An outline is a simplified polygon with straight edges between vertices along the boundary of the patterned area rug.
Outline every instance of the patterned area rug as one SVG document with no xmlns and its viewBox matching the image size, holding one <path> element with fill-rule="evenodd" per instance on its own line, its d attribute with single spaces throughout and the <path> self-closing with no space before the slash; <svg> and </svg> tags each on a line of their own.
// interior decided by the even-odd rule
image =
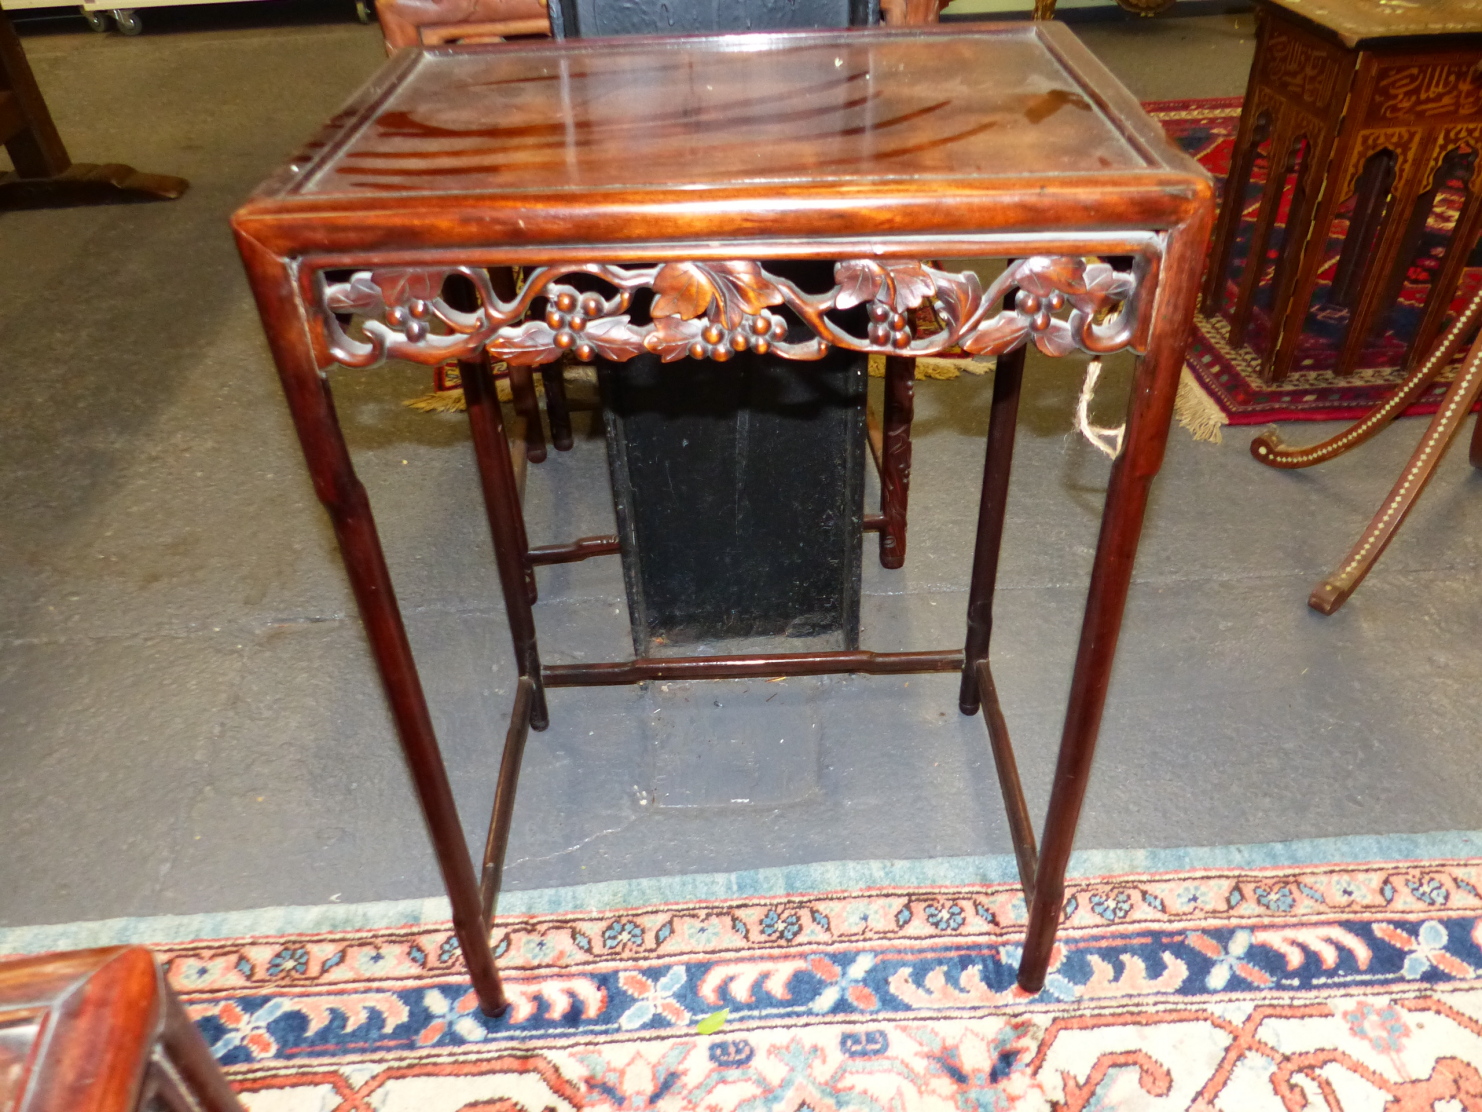
<svg viewBox="0 0 1482 1112">
<path fill-rule="evenodd" d="M 1439 254 L 1460 210 L 1462 183 L 1455 181 L 1442 191 L 1397 305 L 1363 353 L 1355 374 L 1341 378 L 1333 373 L 1347 311 L 1325 303 L 1353 205 L 1352 197 L 1340 208 L 1308 322 L 1288 380 L 1272 387 L 1260 382 L 1256 359 L 1249 348 L 1232 349 L 1225 317 L 1197 318 L 1195 340 L 1187 360 L 1188 370 L 1234 425 L 1286 420 L 1356 419 L 1381 400 L 1402 377 L 1398 365 L 1422 310 L 1429 280 L 1439 267 Z M 1221 185 L 1227 175 L 1240 111 L 1241 98 L 1150 102 L 1143 106 L 1162 123 L 1170 137 L 1214 175 Z M 1268 251 L 1248 338 L 1256 350 L 1266 350 L 1271 328 L 1270 279 L 1276 255 L 1276 243 Z M 1238 274 L 1247 254 L 1259 193 L 1253 188 L 1235 253 Z M 1458 312 L 1482 282 L 1482 260 L 1473 256 L 1452 309 Z M 1447 375 L 1406 411 L 1407 416 L 1434 413 L 1452 375 Z M 1226 304 L 1234 299 L 1234 282 L 1230 282 Z M 1264 181 L 1263 167 L 1258 164 L 1257 183 Z"/>
<path fill-rule="evenodd" d="M 1482 1108 L 1482 835 L 1451 834 L 1189 851 L 1078 855 L 1074 868 L 1101 876 L 1069 884 L 1061 942 L 1046 989 L 1030 998 L 1013 986 L 1024 906 L 1004 859 L 858 863 L 510 895 L 494 934 L 513 1004 L 504 1018 L 478 1013 L 440 902 L 278 910 L 194 919 L 135 920 L 0 932 L 0 952 L 151 939 L 175 987 L 251 1112 L 539 1112 L 546 1109 L 877 1110 L 1299 1110 L 1416 1112 Z"/>
</svg>

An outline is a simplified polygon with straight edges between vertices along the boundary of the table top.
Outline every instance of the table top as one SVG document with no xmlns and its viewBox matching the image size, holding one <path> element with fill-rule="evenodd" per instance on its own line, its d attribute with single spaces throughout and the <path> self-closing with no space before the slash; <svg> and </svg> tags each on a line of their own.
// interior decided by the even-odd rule
<svg viewBox="0 0 1482 1112">
<path fill-rule="evenodd" d="M 345 108 L 303 153 L 255 194 L 238 218 L 311 211 L 325 215 L 447 212 L 476 203 L 486 223 L 497 212 L 517 212 L 518 235 L 527 242 L 557 236 L 540 215 L 596 209 L 654 209 L 710 203 L 714 212 L 747 213 L 778 207 L 869 207 L 885 198 L 1075 196 L 1082 207 L 1147 193 L 1171 212 L 1207 188 L 1207 175 L 1173 146 L 1111 75 L 1061 25 L 1018 23 L 956 28 L 865 30 L 463 46 L 404 51 Z"/>
<path fill-rule="evenodd" d="M 1482 36 L 1482 0 L 1262 0 L 1269 6 L 1295 15 L 1326 31 L 1350 47 L 1381 40 L 1465 35 Z"/>
</svg>

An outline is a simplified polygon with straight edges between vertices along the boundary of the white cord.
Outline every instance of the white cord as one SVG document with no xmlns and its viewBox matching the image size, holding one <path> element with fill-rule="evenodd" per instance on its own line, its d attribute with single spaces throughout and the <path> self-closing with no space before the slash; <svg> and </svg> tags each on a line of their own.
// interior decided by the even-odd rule
<svg viewBox="0 0 1482 1112">
<path fill-rule="evenodd" d="M 1108 428 L 1092 425 L 1089 419 L 1089 408 L 1101 370 L 1101 357 L 1095 357 L 1088 363 L 1076 410 L 1076 427 L 1089 442 L 1114 461 L 1121 451 L 1126 424 L 1113 428 Z"/>
</svg>

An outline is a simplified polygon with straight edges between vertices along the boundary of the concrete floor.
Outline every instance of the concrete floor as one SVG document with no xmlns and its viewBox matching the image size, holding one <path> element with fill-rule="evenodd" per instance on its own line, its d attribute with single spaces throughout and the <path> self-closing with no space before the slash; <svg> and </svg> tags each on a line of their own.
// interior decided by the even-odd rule
<svg viewBox="0 0 1482 1112">
<path fill-rule="evenodd" d="M 0 702 L 0 927 L 103 917 L 423 896 L 440 889 L 326 519 L 312 496 L 226 225 L 228 212 L 380 63 L 380 37 L 339 10 L 230 4 L 207 13 L 149 13 L 144 37 L 92 36 L 71 23 L 25 24 L 25 44 L 74 158 L 188 175 L 193 189 L 176 204 L 8 214 L 0 221 Z M 1482 481 L 1456 451 L 1379 567 L 1343 613 L 1326 620 L 1304 606 L 1309 587 L 1345 553 L 1423 428 L 1412 420 L 1357 453 L 1308 474 L 1264 471 L 1246 454 L 1251 430 L 1231 430 L 1217 448 L 1176 431 L 1151 509 L 1080 846 L 1160 847 L 1482 827 L 1480 786 Z M 1000 853 L 1009 849 L 981 721 L 958 715 L 951 676 L 717 684 L 554 692 L 551 729 L 529 745 L 506 881 L 513 888 L 826 860 Z M 462 419 L 412 414 L 399 402 L 426 389 L 426 372 L 398 366 L 334 376 L 341 413 L 376 509 L 470 837 L 481 841 L 513 681 L 509 651 Z M 999 596 L 995 666 L 1035 814 L 1042 814 L 1108 464 L 1069 430 L 1080 364 L 1030 361 Z M 884 573 L 866 546 L 865 643 L 876 648 L 958 644 L 990 381 L 967 378 L 920 386 L 908 567 Z M 1144 99 L 1239 94 L 1252 50 L 1249 18 L 1224 16 L 1087 25 L 1089 45 Z M 539 617 L 549 661 L 622 655 L 628 648 L 620 568 L 611 559 L 543 571 Z M 602 441 L 590 435 L 530 474 L 533 544 L 611 528 Z M 1099 404 L 1111 419 L 1126 391 L 1121 364 Z M 1316 440 L 1332 427 L 1311 424 L 1288 435 Z"/>
</svg>

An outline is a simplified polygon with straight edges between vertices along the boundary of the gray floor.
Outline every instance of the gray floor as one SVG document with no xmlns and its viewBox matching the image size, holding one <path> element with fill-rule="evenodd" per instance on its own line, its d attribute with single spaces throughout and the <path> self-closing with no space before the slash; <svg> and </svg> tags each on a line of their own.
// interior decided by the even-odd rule
<svg viewBox="0 0 1482 1112">
<path fill-rule="evenodd" d="M 225 223 L 227 212 L 380 63 L 376 31 L 321 15 L 276 26 L 244 4 L 206 20 L 150 14 L 150 31 L 134 40 L 29 24 L 25 44 L 75 158 L 186 174 L 194 186 L 177 204 L 13 214 L 0 218 L 0 746 L 0 924 L 432 895 L 439 887 L 328 527 L 306 478 Z M 1378 569 L 1343 613 L 1324 620 L 1303 605 L 1310 586 L 1344 553 L 1413 446 L 1422 424 L 1408 421 L 1359 453 L 1308 474 L 1271 473 L 1248 458 L 1249 430 L 1231 431 L 1217 448 L 1176 431 L 1150 515 L 1080 845 L 1154 847 L 1482 827 L 1479 784 L 1482 483 L 1456 451 Z M 1008 848 L 981 721 L 956 714 L 950 676 L 662 686 L 553 693 L 553 728 L 531 740 L 506 881 L 516 888 L 835 859 L 998 853 Z M 399 403 L 426 388 L 425 371 L 395 367 L 335 375 L 342 415 L 376 507 L 470 835 L 481 837 L 512 683 L 508 647 L 462 420 L 413 414 Z M 1108 464 L 1069 430 L 1080 365 L 1033 360 L 1022 420 L 999 605 L 996 668 L 1035 813 L 1042 811 Z M 959 641 L 989 380 L 967 378 L 920 387 L 909 565 L 891 574 L 866 561 L 865 643 L 927 648 Z M 1248 19 L 1210 16 L 1087 26 L 1083 37 L 1143 98 L 1239 94 L 1252 45 Z M 540 620 L 550 661 L 623 654 L 627 646 L 620 575 L 613 560 L 544 571 Z M 535 544 L 606 529 L 611 521 L 601 441 L 591 436 L 530 474 L 530 530 Z M 1110 419 L 1126 389 L 1121 365 L 1100 404 Z"/>
</svg>

